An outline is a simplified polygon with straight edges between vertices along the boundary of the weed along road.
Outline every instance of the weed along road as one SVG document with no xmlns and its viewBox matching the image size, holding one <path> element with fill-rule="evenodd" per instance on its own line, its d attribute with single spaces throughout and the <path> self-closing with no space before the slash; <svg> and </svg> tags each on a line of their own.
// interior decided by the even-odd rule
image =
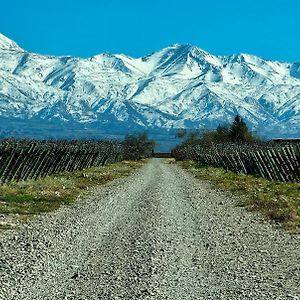
<svg viewBox="0 0 300 300">
<path fill-rule="evenodd" d="M 0 299 L 10 300 L 43 299 L 102 299 L 158 299 L 182 300 L 190 299 L 299 299 L 300 293 L 300 241 L 299 236 L 289 234 L 277 229 L 257 215 L 247 212 L 236 204 L 236 200 L 212 189 L 209 184 L 196 179 L 186 171 L 174 164 L 169 164 L 163 159 L 154 158 L 131 176 L 117 180 L 92 191 L 86 199 L 79 199 L 74 205 L 62 207 L 58 211 L 40 217 L 16 231 L 5 231 L 0 234 Z"/>
</svg>

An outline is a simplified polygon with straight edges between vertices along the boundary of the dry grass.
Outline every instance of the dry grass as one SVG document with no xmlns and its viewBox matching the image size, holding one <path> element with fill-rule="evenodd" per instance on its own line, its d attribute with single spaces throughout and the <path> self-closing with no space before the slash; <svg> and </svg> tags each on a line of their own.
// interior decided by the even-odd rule
<svg viewBox="0 0 300 300">
<path fill-rule="evenodd" d="M 226 173 L 222 168 L 202 167 L 191 161 L 185 161 L 180 163 L 184 168 L 193 171 L 193 172 L 197 178 L 210 181 L 217 188 L 223 191 L 227 191 L 240 196 L 240 205 L 243 206 L 252 211 L 259 211 L 268 218 L 282 225 L 283 228 L 295 233 L 300 233 L 300 185 L 295 183 L 272 182 L 262 178 L 248 175 L 240 175 L 230 172 Z"/>
<path fill-rule="evenodd" d="M 13 215 L 16 221 L 25 220 L 29 217 L 36 214 L 49 212 L 58 208 L 62 205 L 70 204 L 81 194 L 96 186 L 104 184 L 115 179 L 129 175 L 134 170 L 142 166 L 145 161 L 124 161 L 104 167 L 92 168 L 70 173 L 70 172 L 49 176 L 44 179 L 35 180 L 29 180 L 21 182 L 11 182 L 7 184 L 0 185 L 0 229 L 8 229 L 14 227 L 14 223 L 4 221 L 8 219 L 11 220 Z"/>
</svg>

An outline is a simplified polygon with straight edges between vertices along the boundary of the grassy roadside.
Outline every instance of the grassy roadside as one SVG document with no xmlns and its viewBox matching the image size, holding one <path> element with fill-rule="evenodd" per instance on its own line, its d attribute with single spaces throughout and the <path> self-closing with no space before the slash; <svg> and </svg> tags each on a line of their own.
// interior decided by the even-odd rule
<svg viewBox="0 0 300 300">
<path fill-rule="evenodd" d="M 179 164 L 184 168 L 193 172 L 197 178 L 209 181 L 217 188 L 223 191 L 231 192 L 235 195 L 241 196 L 239 205 L 243 206 L 252 211 L 259 211 L 268 218 L 276 222 L 289 231 L 295 233 L 300 233 L 300 185 L 293 183 L 272 182 L 262 178 L 248 175 L 240 175 L 230 172 L 226 173 L 222 168 L 202 167 L 193 161 L 184 161 Z"/>
<path fill-rule="evenodd" d="M 19 182 L 11 182 L 7 184 L 0 185 L 0 229 L 9 229 L 16 226 L 20 222 L 25 221 L 32 216 L 41 213 L 49 212 L 58 208 L 62 205 L 70 204 L 81 194 L 96 186 L 104 184 L 115 179 L 129 175 L 136 169 L 143 165 L 145 161 L 123 161 L 103 167 L 92 168 L 74 172 L 67 172 L 50 176 L 36 181 L 30 180 Z"/>
</svg>

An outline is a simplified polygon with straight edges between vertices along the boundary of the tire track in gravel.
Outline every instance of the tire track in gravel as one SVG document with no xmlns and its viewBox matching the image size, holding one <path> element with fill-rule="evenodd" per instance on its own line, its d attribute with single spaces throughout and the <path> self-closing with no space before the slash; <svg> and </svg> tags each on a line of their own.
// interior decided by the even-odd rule
<svg viewBox="0 0 300 300">
<path fill-rule="evenodd" d="M 152 159 L 144 167 L 131 176 L 114 182 L 94 190 L 88 198 L 77 201 L 74 205 L 62 208 L 53 214 L 44 216 L 15 232 L 6 232 L 0 236 L 0 299 L 11 300 L 56 299 L 104 299 L 168 299 L 172 300 L 197 299 L 299 299 L 300 291 L 298 286 L 300 270 L 300 241 L 299 236 L 293 236 L 275 229 L 256 215 L 245 212 L 243 208 L 236 207 L 236 201 L 221 193 L 213 190 L 207 183 L 200 182 L 187 172 L 175 165 L 165 164 L 161 159 Z"/>
</svg>

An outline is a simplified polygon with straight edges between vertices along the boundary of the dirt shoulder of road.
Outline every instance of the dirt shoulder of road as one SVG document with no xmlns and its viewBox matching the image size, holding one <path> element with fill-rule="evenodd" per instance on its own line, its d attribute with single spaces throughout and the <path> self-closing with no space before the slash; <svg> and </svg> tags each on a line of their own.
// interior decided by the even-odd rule
<svg viewBox="0 0 300 300">
<path fill-rule="evenodd" d="M 28 180 L 20 182 L 12 182 L 0 185 L 0 230 L 6 230 L 15 228 L 20 224 L 30 219 L 34 216 L 41 213 L 46 213 L 57 209 L 62 205 L 67 205 L 73 203 L 79 195 L 87 194 L 92 189 L 97 186 L 105 184 L 113 180 L 130 175 L 135 170 L 145 164 L 146 160 L 138 161 L 123 161 L 103 167 L 96 167 L 73 172 L 66 172 L 49 176 L 45 178 L 36 180 Z"/>
<path fill-rule="evenodd" d="M 183 161 L 177 163 L 194 174 L 196 178 L 197 178 L 211 182 L 213 187 L 219 190 L 235 195 L 239 196 L 239 205 L 242 206 L 251 211 L 258 211 L 277 225 L 292 233 L 300 234 L 300 184 L 294 183 L 272 182 L 263 178 L 247 175 L 239 175 L 232 172 L 226 172 L 220 168 L 216 168 L 200 166 L 195 161 Z"/>
</svg>

